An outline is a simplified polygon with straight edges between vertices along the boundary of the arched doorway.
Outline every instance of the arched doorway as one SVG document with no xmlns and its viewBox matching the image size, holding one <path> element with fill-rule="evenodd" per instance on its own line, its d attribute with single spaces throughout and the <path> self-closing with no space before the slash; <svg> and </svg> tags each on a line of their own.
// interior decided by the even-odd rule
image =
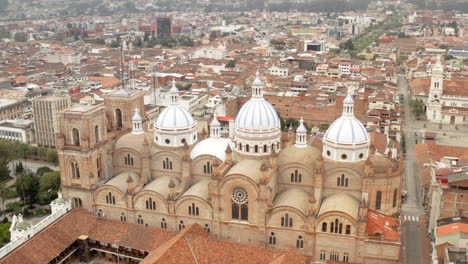
<svg viewBox="0 0 468 264">
<path fill-rule="evenodd" d="M 455 124 L 455 116 L 451 116 L 450 120 L 450 124 L 453 124 L 451 125 Z"/>
</svg>

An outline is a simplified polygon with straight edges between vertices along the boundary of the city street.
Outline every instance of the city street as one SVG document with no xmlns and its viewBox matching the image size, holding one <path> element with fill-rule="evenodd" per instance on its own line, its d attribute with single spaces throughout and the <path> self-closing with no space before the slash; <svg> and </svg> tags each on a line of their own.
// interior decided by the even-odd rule
<svg viewBox="0 0 468 264">
<path fill-rule="evenodd" d="M 403 233 L 404 259 L 407 264 L 421 264 L 425 263 L 423 257 L 425 254 L 423 239 L 426 235 L 425 231 L 425 227 L 421 220 L 424 219 L 424 212 L 420 195 L 421 194 L 419 178 L 417 171 L 415 155 L 415 139 L 413 131 L 413 116 L 411 110 L 411 98 L 407 80 L 404 77 L 404 75 L 399 75 L 399 89 L 404 98 L 403 106 L 404 110 L 404 121 L 403 128 L 405 139 L 406 154 L 405 161 L 405 172 L 404 187 L 407 192 L 406 200 L 404 202 L 402 208 L 401 220 Z"/>
</svg>

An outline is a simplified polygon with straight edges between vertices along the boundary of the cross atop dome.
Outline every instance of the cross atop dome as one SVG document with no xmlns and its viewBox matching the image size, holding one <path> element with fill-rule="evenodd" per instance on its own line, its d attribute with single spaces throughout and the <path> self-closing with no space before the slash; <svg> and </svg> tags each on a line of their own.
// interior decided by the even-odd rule
<svg viewBox="0 0 468 264">
<path fill-rule="evenodd" d="M 172 86 L 170 90 L 169 91 L 171 98 L 171 104 L 173 105 L 177 105 L 179 100 L 179 91 L 176 85 L 175 79 L 173 79 L 172 84 Z"/>
<path fill-rule="evenodd" d="M 264 84 L 261 80 L 259 71 L 257 69 L 256 76 L 256 77 L 252 84 L 252 98 L 263 98 L 263 92 Z"/>
</svg>

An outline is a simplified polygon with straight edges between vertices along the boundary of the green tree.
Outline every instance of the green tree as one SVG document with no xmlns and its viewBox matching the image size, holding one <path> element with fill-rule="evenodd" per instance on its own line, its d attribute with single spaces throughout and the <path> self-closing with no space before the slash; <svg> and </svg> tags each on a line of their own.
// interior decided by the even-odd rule
<svg viewBox="0 0 468 264">
<path fill-rule="evenodd" d="M 9 195 L 9 191 L 7 187 L 3 184 L 1 185 L 0 186 L 0 198 L 2 203 L 2 207 L 5 208 L 5 202 Z"/>
<path fill-rule="evenodd" d="M 17 180 L 16 186 L 17 190 L 17 193 L 26 200 L 27 199 L 28 204 L 31 206 L 34 201 L 36 201 L 38 190 L 39 181 L 37 176 L 33 175 L 34 174 L 23 173 Z"/>
<path fill-rule="evenodd" d="M 5 153 L 0 152 L 0 181 L 10 178 L 10 172 L 8 164 L 9 164 L 10 160 L 7 154 Z"/>
<path fill-rule="evenodd" d="M 446 61 L 451 60 L 455 58 L 453 55 L 446 55 L 444 58 Z"/>
<path fill-rule="evenodd" d="M 110 47 L 113 48 L 119 48 L 120 46 L 120 40 L 112 40 L 111 44 L 110 42 Z"/>
<path fill-rule="evenodd" d="M 106 43 L 104 39 L 102 38 L 96 38 L 94 41 L 95 44 L 105 45 Z"/>
<path fill-rule="evenodd" d="M 36 174 L 37 176 L 41 176 L 45 174 L 54 171 L 48 167 L 44 166 L 45 167 L 41 167 L 37 169 Z"/>
<path fill-rule="evenodd" d="M 234 68 L 236 67 L 236 63 L 235 60 L 230 60 L 226 63 L 225 67 L 228 68 Z"/>
<path fill-rule="evenodd" d="M 421 99 L 417 99 L 412 101 L 412 110 L 414 114 L 415 114 L 418 119 L 423 112 L 424 114 L 424 103 Z"/>
<path fill-rule="evenodd" d="M 321 123 L 320 128 L 321 131 L 325 131 L 329 128 L 329 124 L 322 124 Z"/>
<path fill-rule="evenodd" d="M 60 187 L 60 175 L 59 171 L 54 171 L 47 173 L 40 177 L 39 181 L 38 200 L 40 204 L 49 204 L 53 198 L 57 197 L 57 192 L 59 191 Z"/>
<path fill-rule="evenodd" d="M 285 120 L 285 124 L 284 125 L 289 128 L 292 124 L 294 130 L 298 125 L 298 123 L 299 123 L 297 119 L 291 118 L 289 118 Z"/>
<path fill-rule="evenodd" d="M 134 47 L 141 48 L 143 47 L 143 42 L 141 38 L 139 37 L 137 38 L 133 41 L 133 43 Z"/>
<path fill-rule="evenodd" d="M 26 42 L 27 40 L 27 34 L 23 32 L 17 32 L 14 36 L 14 40 L 18 42 Z"/>
<path fill-rule="evenodd" d="M 16 173 L 16 174 L 20 174 L 24 172 L 24 167 L 21 161 L 16 165 L 15 169 Z"/>
</svg>

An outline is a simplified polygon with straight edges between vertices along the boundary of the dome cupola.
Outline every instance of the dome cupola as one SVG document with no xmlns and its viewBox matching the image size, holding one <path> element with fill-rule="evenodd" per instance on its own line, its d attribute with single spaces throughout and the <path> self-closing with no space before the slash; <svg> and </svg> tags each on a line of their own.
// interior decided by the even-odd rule
<svg viewBox="0 0 468 264">
<path fill-rule="evenodd" d="M 241 108 L 236 118 L 234 133 L 234 140 L 236 143 L 236 151 L 240 153 L 255 155 L 269 155 L 274 147 L 276 152 L 279 152 L 279 145 L 281 133 L 280 120 L 278 115 L 274 107 L 269 102 L 264 99 L 263 94 L 264 83 L 260 78 L 259 72 L 257 71 L 255 79 L 252 84 L 252 97 Z"/>
<path fill-rule="evenodd" d="M 301 117 L 299 126 L 298 127 L 296 130 L 296 139 L 295 146 L 299 148 L 303 148 L 307 146 L 307 129 L 304 125 L 304 121 L 302 117 Z"/>
<path fill-rule="evenodd" d="M 190 145 L 196 142 L 197 138 L 196 128 L 197 124 L 188 110 L 181 106 L 179 100 L 180 100 L 179 91 L 176 86 L 174 80 L 171 88 L 169 91 L 171 102 L 160 114 L 154 124 L 155 137 L 154 139 L 156 143 L 166 146 L 182 146 L 186 143 Z"/>
<path fill-rule="evenodd" d="M 140 111 L 137 105 L 135 108 L 135 112 L 132 118 L 133 127 L 132 129 L 132 133 L 135 134 L 141 134 L 143 133 L 143 129 L 142 118 L 140 114 Z"/>
<path fill-rule="evenodd" d="M 351 94 L 349 93 L 343 101 L 343 111 L 341 117 L 334 121 L 325 133 L 323 140 L 323 156 L 335 161 L 350 162 L 355 162 L 367 160 L 370 141 L 369 136 L 365 127 L 354 115 L 354 101 Z"/>
</svg>

